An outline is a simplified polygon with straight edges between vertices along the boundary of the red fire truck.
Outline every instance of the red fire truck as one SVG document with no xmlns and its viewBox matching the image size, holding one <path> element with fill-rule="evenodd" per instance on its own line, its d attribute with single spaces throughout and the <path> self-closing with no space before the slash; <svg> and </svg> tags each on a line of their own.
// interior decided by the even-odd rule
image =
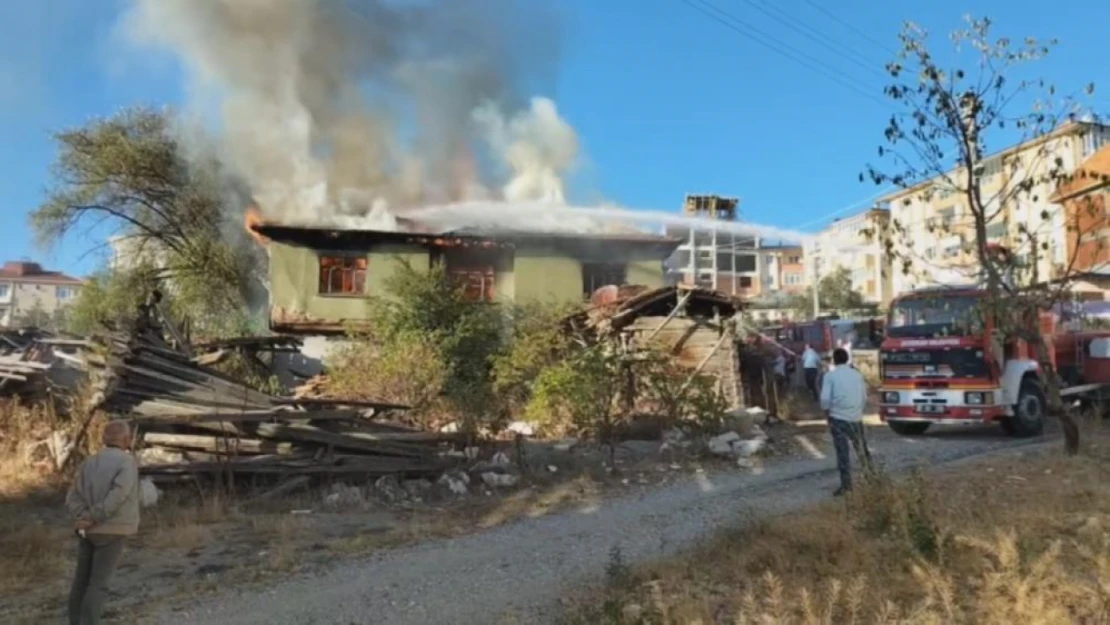
<svg viewBox="0 0 1110 625">
<path fill-rule="evenodd" d="M 995 322 L 979 305 L 986 292 L 977 286 L 922 289 L 892 300 L 880 353 L 880 416 L 896 432 L 903 435 L 921 435 L 934 424 L 974 424 L 996 422 L 1014 436 L 1034 436 L 1042 432 L 1046 415 L 1044 364 L 1037 360 L 1035 347 L 1020 339 L 1003 340 Z M 1110 331 L 1083 332 L 1062 322 L 1061 310 L 1042 311 L 1034 317 L 1014 321 L 1038 328 L 1048 344 L 1050 363 L 1060 376 L 1065 395 L 1071 396 L 1093 391 L 1110 382 Z"/>
</svg>

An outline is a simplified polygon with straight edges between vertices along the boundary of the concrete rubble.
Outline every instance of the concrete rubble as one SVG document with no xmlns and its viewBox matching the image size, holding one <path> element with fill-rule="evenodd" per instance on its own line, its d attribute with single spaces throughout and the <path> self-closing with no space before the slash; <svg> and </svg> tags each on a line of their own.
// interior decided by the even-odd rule
<svg viewBox="0 0 1110 625">
<path fill-rule="evenodd" d="M 720 456 L 736 458 L 748 458 L 757 454 L 765 448 L 768 439 L 765 433 L 760 429 L 753 437 L 744 439 L 736 431 L 730 431 L 710 438 L 707 442 L 707 448 L 710 453 Z"/>
<path fill-rule="evenodd" d="M 454 495 L 459 496 L 466 496 L 469 492 L 470 477 L 467 473 L 460 471 L 447 471 L 436 482 Z"/>
</svg>

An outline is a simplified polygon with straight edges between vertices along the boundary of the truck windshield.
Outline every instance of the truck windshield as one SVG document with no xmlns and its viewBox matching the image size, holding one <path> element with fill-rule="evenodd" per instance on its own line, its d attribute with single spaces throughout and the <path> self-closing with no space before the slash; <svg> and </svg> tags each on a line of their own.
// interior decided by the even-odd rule
<svg viewBox="0 0 1110 625">
<path fill-rule="evenodd" d="M 887 335 L 896 338 L 928 338 L 944 336 L 965 336 L 975 332 L 982 326 L 979 322 L 979 312 L 976 308 L 978 297 L 950 297 L 938 296 L 934 297 L 909 299 L 896 302 L 892 305 L 888 322 Z"/>
</svg>

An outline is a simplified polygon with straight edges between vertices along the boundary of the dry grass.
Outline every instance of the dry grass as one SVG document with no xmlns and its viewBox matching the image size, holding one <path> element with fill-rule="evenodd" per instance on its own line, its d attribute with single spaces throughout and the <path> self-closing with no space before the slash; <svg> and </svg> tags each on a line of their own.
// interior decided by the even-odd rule
<svg viewBox="0 0 1110 625">
<path fill-rule="evenodd" d="M 52 407 L 47 405 L 27 406 L 13 400 L 1 400 L 0 405 L 0 555 L 0 596 L 16 596 L 58 576 L 66 567 L 65 547 L 69 546 L 65 526 L 52 522 L 49 504 L 60 505 L 60 492 L 66 480 L 57 472 L 48 450 L 40 444 L 52 431 L 68 429 L 70 422 L 60 419 Z"/>
<path fill-rule="evenodd" d="M 0 560 L 0 597 L 14 597 L 40 586 L 43 582 L 56 580 L 66 570 L 68 553 L 63 548 L 70 545 L 65 531 L 33 519 L 17 519 L 5 514 L 0 521 L 0 553 L 4 554 Z"/>
<path fill-rule="evenodd" d="M 800 513 L 724 534 L 688 554 L 631 571 L 617 561 L 608 569 L 608 589 L 575 608 L 565 619 L 571 623 L 653 624 L 826 625 L 849 623 L 936 625 L 952 623 L 1054 625 L 1062 623 L 1110 623 L 1110 454 L 1105 437 L 1099 437 L 1078 458 L 1065 458 L 1055 453 L 964 467 L 958 471 L 895 482 L 882 479 L 849 501 L 831 503 Z"/>
<path fill-rule="evenodd" d="M 8 501 L 25 497 L 50 489 L 60 483 L 47 448 L 40 444 L 54 430 L 63 428 L 63 424 L 53 409 L 47 405 L 27 406 L 13 400 L 0 400 L 0 500 Z"/>
</svg>

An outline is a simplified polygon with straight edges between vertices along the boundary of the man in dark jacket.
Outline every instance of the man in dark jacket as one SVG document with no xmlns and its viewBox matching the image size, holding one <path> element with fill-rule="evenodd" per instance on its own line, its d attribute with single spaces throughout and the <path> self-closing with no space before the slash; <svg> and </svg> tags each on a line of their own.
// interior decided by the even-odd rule
<svg viewBox="0 0 1110 625">
<path fill-rule="evenodd" d="M 137 462 L 128 451 L 131 444 L 131 429 L 125 421 L 112 421 L 106 426 L 103 435 L 104 448 L 82 464 L 67 495 L 66 506 L 78 537 L 78 561 L 68 603 L 70 625 L 95 625 L 99 623 L 109 581 L 114 573 L 126 538 L 137 533 L 140 511 L 139 480 Z"/>
</svg>

